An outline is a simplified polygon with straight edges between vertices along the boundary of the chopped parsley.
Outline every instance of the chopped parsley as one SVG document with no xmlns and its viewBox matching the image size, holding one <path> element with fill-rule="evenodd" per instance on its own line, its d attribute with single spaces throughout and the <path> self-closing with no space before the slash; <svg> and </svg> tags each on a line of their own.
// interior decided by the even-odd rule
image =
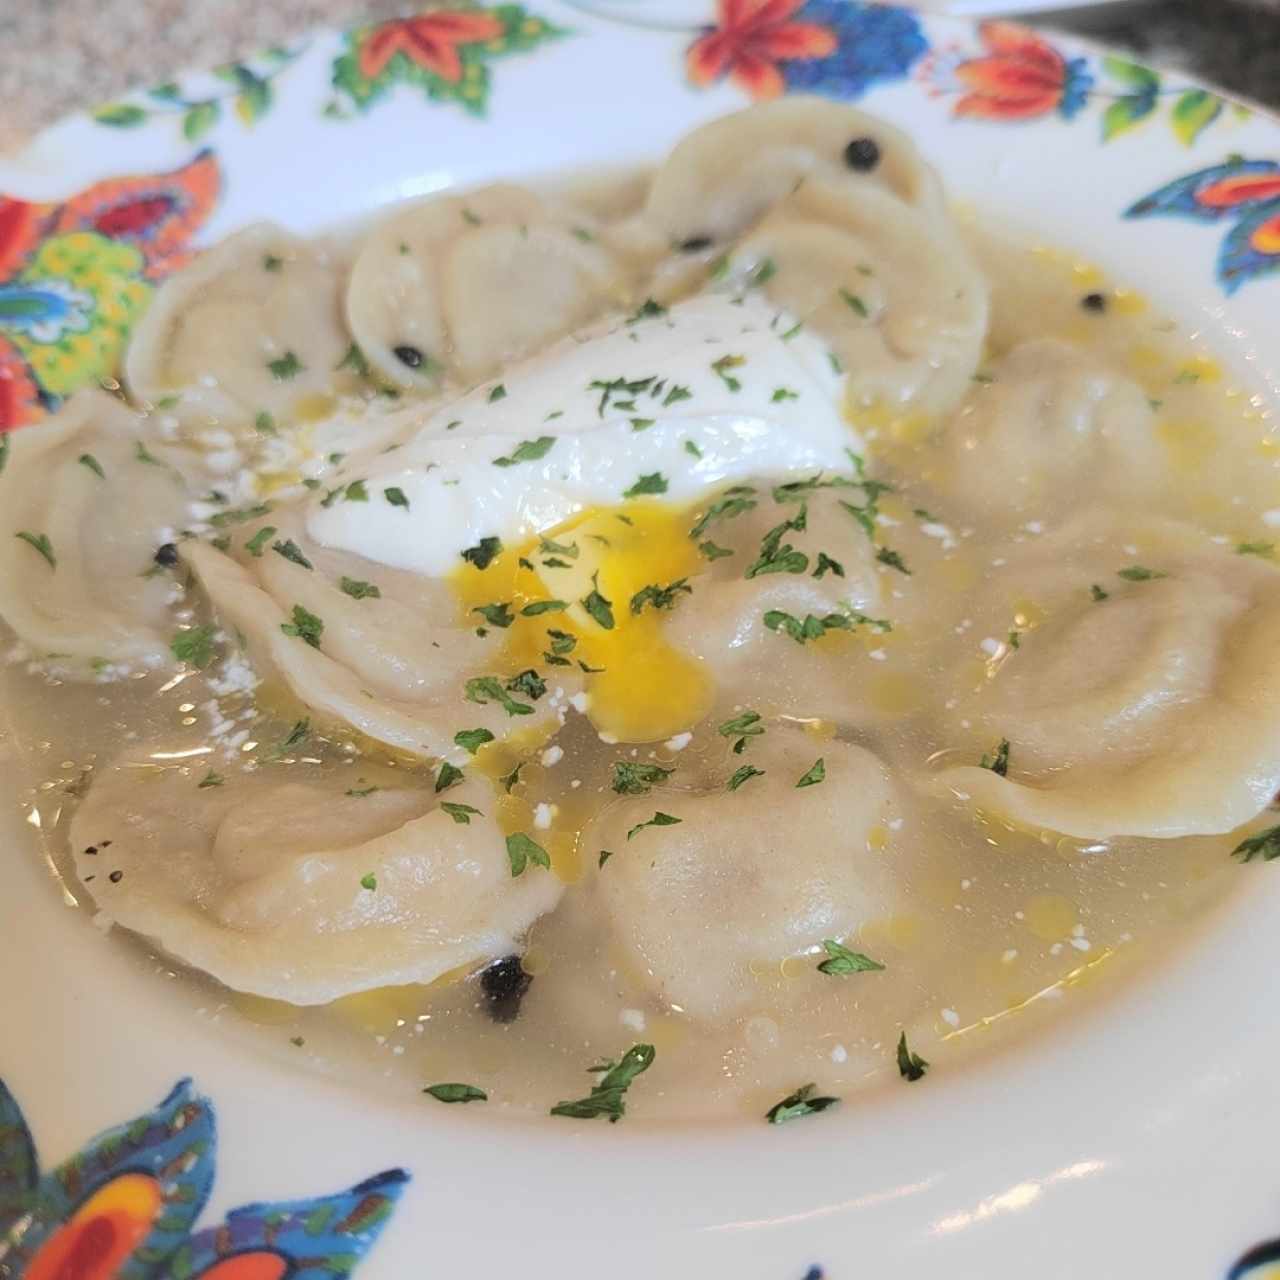
<svg viewBox="0 0 1280 1280">
<path fill-rule="evenodd" d="M 497 602 L 472 608 L 470 612 L 480 614 L 489 625 L 504 629 L 510 627 L 514 620 L 508 602 Z"/>
<path fill-rule="evenodd" d="M 490 391 L 487 398 L 487 403 L 494 403 L 506 398 L 508 394 L 504 384 L 498 382 Z"/>
<path fill-rule="evenodd" d="M 495 740 L 495 735 L 484 727 L 468 730 L 460 730 L 454 736 L 453 740 L 456 745 L 463 748 L 470 754 L 474 755 L 484 745 Z"/>
<path fill-rule="evenodd" d="M 1110 598 L 1110 593 L 1104 590 L 1100 585 L 1095 583 L 1090 585 L 1090 591 L 1091 599 L 1095 602 L 1101 602 Z"/>
<path fill-rule="evenodd" d="M 516 765 L 509 774 L 505 775 L 498 780 L 503 786 L 506 793 L 510 794 L 513 789 L 520 781 L 520 774 L 524 766 L 524 761 Z"/>
<path fill-rule="evenodd" d="M 827 1096 L 813 1096 L 817 1085 L 810 1083 L 802 1086 L 773 1106 L 766 1114 L 765 1119 L 771 1124 L 778 1125 L 801 1117 L 819 1113 L 838 1103 L 838 1098 Z"/>
<path fill-rule="evenodd" d="M 4 473 L 9 458 L 10 450 L 10 442 L 8 434 L 2 434 L 0 437 L 0 476 Z"/>
<path fill-rule="evenodd" d="M 482 224 L 483 219 L 471 209 L 465 206 L 461 209 L 461 215 L 468 224 L 474 226 Z"/>
<path fill-rule="evenodd" d="M 135 457 L 137 461 L 148 465 L 163 466 L 164 464 L 150 452 L 142 441 L 138 441 L 135 445 Z"/>
<path fill-rule="evenodd" d="M 561 630 L 548 628 L 547 633 L 551 641 L 550 650 L 544 651 L 543 657 L 550 665 L 565 666 L 572 665 L 564 655 L 572 652 L 577 643 L 576 637 Z"/>
<path fill-rule="evenodd" d="M 592 591 L 585 597 L 580 602 L 585 610 L 600 627 L 606 630 L 613 630 L 615 623 L 611 601 L 605 598 L 600 592 L 598 586 L 598 572 L 592 574 Z"/>
<path fill-rule="evenodd" d="M 215 624 L 204 624 L 176 634 L 171 641 L 170 648 L 173 655 L 177 660 L 200 669 L 208 667 L 214 659 L 214 642 L 217 630 Z"/>
<path fill-rule="evenodd" d="M 742 754 L 750 738 L 765 734 L 765 728 L 761 722 L 762 718 L 758 713 L 752 710 L 746 710 L 718 726 L 717 732 L 722 736 L 738 738 L 732 749 L 735 754 Z"/>
<path fill-rule="evenodd" d="M 217 513 L 211 516 L 210 523 L 214 528 L 223 528 L 256 519 L 269 513 L 272 509 L 271 503 L 261 503 L 249 507 L 234 509 Z"/>
<path fill-rule="evenodd" d="M 602 849 L 598 856 L 598 868 L 603 868 L 604 864 L 613 856 L 613 851 Z"/>
<path fill-rule="evenodd" d="M 906 575 L 911 576 L 911 571 L 906 565 L 900 553 L 888 547 L 880 546 L 877 550 L 876 557 L 877 561 L 897 570 Z"/>
<path fill-rule="evenodd" d="M 340 363 L 335 368 L 339 371 L 349 368 L 361 379 L 369 379 L 371 372 L 370 365 L 358 343 L 352 342 Z"/>
<path fill-rule="evenodd" d="M 810 613 L 802 620 L 784 611 L 770 610 L 763 615 L 764 625 L 772 631 L 784 633 L 800 644 L 819 639 L 829 632 L 838 630 L 851 631 L 860 625 L 869 625 L 884 633 L 893 629 L 886 620 L 874 619 L 862 614 L 830 613 L 820 618 Z"/>
<path fill-rule="evenodd" d="M 795 400 L 799 398 L 799 393 L 789 388 L 780 385 L 772 394 L 771 398 L 771 402 L 778 403 L 790 400 Z"/>
<path fill-rule="evenodd" d="M 722 547 L 711 540 L 706 540 L 698 544 L 698 550 L 706 558 L 713 561 L 717 559 L 734 555 L 732 550 Z"/>
<path fill-rule="evenodd" d="M 686 385 L 673 384 L 667 392 L 662 402 L 662 407 L 669 407 L 674 404 L 692 398 L 693 393 Z"/>
<path fill-rule="evenodd" d="M 57 564 L 56 556 L 50 539 L 46 533 L 34 533 L 26 530 L 15 533 L 16 537 L 25 542 L 41 555 L 52 569 L 56 570 Z"/>
<path fill-rule="evenodd" d="M 381 598 L 381 591 L 376 585 L 346 576 L 342 576 L 339 583 L 341 591 L 356 600 Z"/>
<path fill-rule="evenodd" d="M 1164 572 L 1153 570 L 1140 565 L 1133 565 L 1117 571 L 1117 576 L 1125 580 L 1135 582 L 1148 581 L 1168 577 Z"/>
<path fill-rule="evenodd" d="M 294 352 L 289 350 L 282 357 L 268 362 L 267 367 L 275 381 L 285 381 L 293 378 L 305 368 Z"/>
<path fill-rule="evenodd" d="M 464 775 L 462 770 L 446 760 L 442 765 L 434 784 L 434 793 L 439 794 L 462 780 Z"/>
<path fill-rule="evenodd" d="M 509 716 L 520 716 L 533 714 L 533 708 L 512 698 L 497 678 L 490 676 L 472 678 L 466 681 L 465 694 L 467 700 L 483 705 L 492 702 L 500 704 Z"/>
<path fill-rule="evenodd" d="M 640 496 L 665 494 L 668 489 L 668 481 L 660 471 L 639 476 L 635 483 L 623 492 L 623 499 L 632 499 Z"/>
<path fill-rule="evenodd" d="M 680 824 L 682 819 L 657 810 L 652 818 L 637 824 L 628 830 L 626 838 L 630 840 L 642 830 L 651 827 L 662 827 Z"/>
<path fill-rule="evenodd" d="M 691 594 L 692 590 L 686 578 L 680 578 L 664 587 L 653 584 L 648 584 L 633 595 L 630 601 L 630 612 L 634 615 L 640 614 L 647 604 L 657 610 L 673 608 L 680 594 Z"/>
<path fill-rule="evenodd" d="M 619 761 L 614 764 L 612 787 L 613 791 L 622 795 L 640 795 L 649 793 L 653 785 L 661 783 L 674 772 L 674 768 L 668 768 L 650 763 Z"/>
<path fill-rule="evenodd" d="M 502 551 L 502 543 L 498 537 L 491 536 L 482 538 L 476 546 L 466 549 L 461 552 L 462 559 L 474 565 L 478 570 L 485 570 Z"/>
<path fill-rule="evenodd" d="M 551 866 L 549 855 L 543 848 L 522 831 L 506 836 L 505 842 L 512 878 L 518 877 L 524 872 L 530 862 L 547 869 Z"/>
<path fill-rule="evenodd" d="M 685 440 L 683 446 L 685 451 L 697 459 L 702 459 L 703 453 L 700 447 L 692 440 Z"/>
<path fill-rule="evenodd" d="M 284 634 L 301 639 L 311 647 L 319 649 L 321 637 L 325 626 L 321 619 L 307 610 L 301 605 L 295 604 L 292 609 L 291 622 L 281 624 L 280 629 Z"/>
<path fill-rule="evenodd" d="M 409 500 L 401 488 L 392 486 L 384 489 L 384 496 L 388 503 L 394 506 L 403 508 L 408 510 L 410 506 Z"/>
<path fill-rule="evenodd" d="M 603 418 L 606 412 L 614 401 L 615 397 L 625 401 L 629 397 L 633 397 L 651 388 L 657 379 L 655 374 L 641 379 L 629 380 L 624 377 L 619 377 L 607 380 L 595 379 L 588 383 L 587 390 L 599 390 L 601 394 L 597 408 L 599 417 Z M 664 405 L 671 402 L 670 395 Z"/>
<path fill-rule="evenodd" d="M 100 463 L 94 455 L 90 453 L 83 453 L 78 457 L 78 462 L 94 473 L 101 479 L 105 479 L 105 473 Z"/>
<path fill-rule="evenodd" d="M 556 442 L 556 438 L 551 436 L 540 436 L 533 440 L 521 441 L 510 455 L 499 457 L 493 460 L 493 466 L 508 467 L 521 463 L 540 460 L 549 452 Z"/>
<path fill-rule="evenodd" d="M 1002 739 L 993 753 L 984 753 L 980 761 L 980 767 L 988 770 L 1002 777 L 1007 776 L 1010 756 L 1010 743 L 1008 739 Z"/>
<path fill-rule="evenodd" d="M 739 485 L 730 488 L 706 510 L 689 531 L 690 538 L 695 539 L 699 538 L 709 524 L 716 520 L 734 518 L 752 510 L 758 505 L 756 500 L 752 495 L 757 491 L 752 487 Z"/>
<path fill-rule="evenodd" d="M 520 611 L 521 615 L 529 617 L 536 616 L 550 612 L 560 612 L 568 607 L 567 602 L 556 599 L 549 599 L 529 603 L 522 607 Z"/>
<path fill-rule="evenodd" d="M 924 1059 L 909 1049 L 904 1031 L 900 1036 L 897 1046 L 896 1054 L 898 1067 L 901 1077 L 909 1082 L 914 1082 L 923 1078 L 926 1074 L 930 1065 L 928 1061 Z"/>
<path fill-rule="evenodd" d="M 210 770 L 205 777 L 198 785 L 198 789 L 203 789 L 219 787 L 225 785 L 225 778 L 221 775 L 212 770 Z"/>
<path fill-rule="evenodd" d="M 729 373 L 729 370 L 739 368 L 746 363 L 745 357 L 738 355 L 726 354 L 711 363 L 711 369 L 721 380 L 728 391 L 735 393 L 741 390 L 742 384 L 738 378 Z"/>
<path fill-rule="evenodd" d="M 1243 840 L 1232 852 L 1232 856 L 1243 862 L 1248 862 L 1259 856 L 1265 861 L 1271 861 L 1280 856 L 1280 826 L 1274 826 Z"/>
<path fill-rule="evenodd" d="M 863 300 L 857 295 L 842 287 L 838 291 L 840 297 L 845 304 L 861 318 L 868 318 L 870 312 Z"/>
<path fill-rule="evenodd" d="M 282 755 L 300 744 L 309 736 L 311 727 L 309 717 L 295 722 L 291 729 L 277 749 L 277 754 Z"/>
<path fill-rule="evenodd" d="M 452 818 L 455 823 L 462 825 L 469 825 L 472 816 L 484 816 L 479 810 L 470 805 L 458 803 L 442 801 L 439 807 Z"/>
<path fill-rule="evenodd" d="M 1237 554 L 1244 555 L 1253 555 L 1265 558 L 1274 558 L 1275 544 L 1270 542 L 1244 542 L 1237 544 L 1235 549 Z"/>
<path fill-rule="evenodd" d="M 374 873 L 370 872 L 361 877 L 360 884 L 363 889 L 371 892 L 376 890 L 377 886 L 377 879 Z"/>
<path fill-rule="evenodd" d="M 381 789 L 375 785 L 369 785 L 369 786 L 347 789 L 344 794 L 348 797 L 353 798 L 366 798 Z"/>
<path fill-rule="evenodd" d="M 551 1108 L 550 1114 L 572 1118 L 587 1119 L 606 1117 L 614 1124 L 626 1114 L 625 1095 L 635 1079 L 652 1065 L 656 1055 L 654 1045 L 638 1044 L 628 1050 L 618 1062 L 608 1061 L 590 1069 L 600 1074 L 600 1079 L 592 1087 L 588 1097 L 571 1101 L 562 1101 Z"/>
<path fill-rule="evenodd" d="M 732 792 L 738 789 L 753 777 L 765 776 L 765 771 L 757 769 L 750 765 L 743 765 L 736 770 L 727 782 L 727 789 Z"/>
<path fill-rule="evenodd" d="M 819 757 L 814 763 L 801 777 L 795 784 L 796 788 L 803 788 L 824 783 L 826 776 L 824 758 Z"/>
<path fill-rule="evenodd" d="M 526 669 L 508 680 L 505 687 L 508 691 L 521 693 L 536 701 L 546 693 L 546 683 L 534 669 Z"/>
<path fill-rule="evenodd" d="M 267 525 L 261 528 L 246 542 L 245 548 L 253 558 L 259 558 L 263 555 L 265 548 L 277 531 L 276 527 Z"/>
<path fill-rule="evenodd" d="M 287 539 L 282 542 L 276 542 L 272 544 L 272 549 L 289 561 L 307 570 L 313 570 L 313 565 L 295 542 L 291 539 Z"/>
<path fill-rule="evenodd" d="M 487 1101 L 489 1095 L 483 1090 L 471 1084 L 447 1082 L 424 1087 L 423 1092 L 443 1103 L 467 1103 L 475 1101 Z"/>
<path fill-rule="evenodd" d="M 859 952 L 851 950 L 838 941 L 831 939 L 824 939 L 822 945 L 828 956 L 816 966 L 820 972 L 833 976 L 842 976 L 860 972 L 881 971 L 885 969 L 884 965 Z"/>
<path fill-rule="evenodd" d="M 343 497 L 344 501 L 365 503 L 369 500 L 366 482 L 362 479 L 358 479 L 349 483 L 344 490 Z"/>
<path fill-rule="evenodd" d="M 789 531 L 805 531 L 807 524 L 807 507 L 802 504 L 796 516 L 777 525 L 764 535 L 758 557 L 745 571 L 744 577 L 750 579 L 760 575 L 780 572 L 793 573 L 803 573 L 808 569 L 809 559 L 805 553 L 782 541 L 783 536 Z"/>
<path fill-rule="evenodd" d="M 630 424 L 634 432 L 639 432 L 647 429 L 655 425 L 656 419 L 651 418 L 633 417 L 630 420 Z"/>
<path fill-rule="evenodd" d="M 277 272 L 281 270 L 284 260 L 275 254 L 268 253 L 263 255 L 262 260 L 262 266 L 265 271 L 272 272 Z"/>
<path fill-rule="evenodd" d="M 662 316 L 667 314 L 668 308 L 649 296 L 626 320 L 626 325 L 633 325 L 644 319 Z"/>
<path fill-rule="evenodd" d="M 845 577 L 845 572 L 841 563 L 831 558 L 824 552 L 819 551 L 817 563 L 812 575 L 815 579 L 820 579 L 829 571 L 839 577 Z"/>
</svg>

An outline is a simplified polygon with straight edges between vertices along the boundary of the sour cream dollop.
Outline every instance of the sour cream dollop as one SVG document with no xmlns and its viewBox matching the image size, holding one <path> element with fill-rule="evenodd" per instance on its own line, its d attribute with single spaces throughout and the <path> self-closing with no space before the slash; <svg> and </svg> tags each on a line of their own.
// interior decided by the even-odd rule
<svg viewBox="0 0 1280 1280">
<path fill-rule="evenodd" d="M 849 449 L 860 450 L 861 440 L 841 415 L 843 379 L 824 344 L 754 293 L 738 298 L 713 294 L 574 335 L 406 427 L 402 437 L 376 456 L 347 460 L 342 482 L 360 481 L 368 500 L 316 499 L 307 514 L 308 533 L 320 543 L 398 568 L 439 577 L 457 568 L 462 551 L 494 535 L 510 546 L 589 509 L 647 493 L 688 504 L 718 486 L 754 475 L 849 467 Z"/>
</svg>

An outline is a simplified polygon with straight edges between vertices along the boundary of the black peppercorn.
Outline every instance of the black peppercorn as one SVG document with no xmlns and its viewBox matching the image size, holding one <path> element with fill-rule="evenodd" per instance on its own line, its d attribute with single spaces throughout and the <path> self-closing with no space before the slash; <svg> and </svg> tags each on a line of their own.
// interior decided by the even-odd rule
<svg viewBox="0 0 1280 1280">
<path fill-rule="evenodd" d="M 844 157 L 846 164 L 853 170 L 863 172 L 871 171 L 880 163 L 881 151 L 879 144 L 871 137 L 859 137 L 850 142 L 845 148 Z"/>
<path fill-rule="evenodd" d="M 523 970 L 520 956 L 512 954 L 489 966 L 480 975 L 481 987 L 486 999 L 490 1016 L 496 1021 L 502 1023 L 513 1022 L 518 1015 L 522 1001 L 534 978 Z"/>
<path fill-rule="evenodd" d="M 1105 311 L 1107 306 L 1107 298 L 1102 294 L 1095 291 L 1084 296 L 1081 302 L 1083 308 L 1090 311 L 1099 313 Z"/>
<path fill-rule="evenodd" d="M 702 252 L 712 247 L 713 241 L 709 236 L 702 235 L 688 238 L 679 244 L 680 251 L 687 253 L 697 253 Z"/>
<path fill-rule="evenodd" d="M 422 350 L 410 345 L 401 345 L 394 348 L 394 354 L 403 364 L 412 369 L 418 369 L 423 365 L 425 358 Z"/>
<path fill-rule="evenodd" d="M 178 552 L 175 543 L 166 543 L 159 547 L 154 555 L 155 562 L 162 567 L 169 568 L 175 567 L 178 563 Z"/>
</svg>

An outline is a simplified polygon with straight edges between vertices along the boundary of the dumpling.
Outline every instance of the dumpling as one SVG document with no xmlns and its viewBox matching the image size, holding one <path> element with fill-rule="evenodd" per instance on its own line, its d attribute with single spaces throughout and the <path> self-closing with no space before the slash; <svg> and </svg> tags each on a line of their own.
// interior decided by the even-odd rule
<svg viewBox="0 0 1280 1280">
<path fill-rule="evenodd" d="M 489 784 L 469 779 L 443 793 L 390 789 L 352 796 L 333 783 L 277 781 L 266 771 L 233 775 L 220 786 L 201 788 L 185 772 L 125 759 L 96 781 L 70 826 L 76 872 L 106 916 L 235 989 L 307 1006 L 383 985 L 432 982 L 446 973 L 508 955 L 532 921 L 555 906 L 562 889 L 554 874 L 531 864 L 513 877 Z"/>
<path fill-rule="evenodd" d="M 942 457 L 936 471 L 947 495 L 983 512 L 1042 513 L 1064 503 L 1076 504 L 1083 486 L 1094 496 L 1110 491 L 1130 499 L 1156 484 L 1167 471 L 1166 456 L 1154 432 L 1154 412 L 1142 387 L 1084 351 L 1057 339 L 1039 339 L 1021 344 L 991 366 L 989 381 L 975 387 L 940 439 Z"/>
<path fill-rule="evenodd" d="M 166 622 L 176 583 L 154 563 L 157 549 L 170 542 L 187 513 L 188 497 L 181 475 L 158 455 L 163 448 L 144 445 L 139 416 L 102 391 L 85 391 L 76 396 L 52 420 L 11 436 L 11 456 L 0 478 L 0 616 L 36 654 L 84 664 L 158 664 L 166 658 L 171 629 Z"/>
<path fill-rule="evenodd" d="M 988 658 L 954 708 L 947 752 L 987 753 L 987 767 L 961 766 L 942 769 L 937 787 L 1023 825 L 1091 839 L 1118 836 L 1171 837 L 1229 832 L 1260 813 L 1280 789 L 1280 665 L 1275 660 L 1274 630 L 1280 622 L 1280 570 L 1258 559 L 1219 548 L 1183 525 L 1082 519 L 999 569 L 972 600 L 973 634 L 989 636 Z"/>
<path fill-rule="evenodd" d="M 178 397 L 171 411 L 194 426 L 252 423 L 261 412 L 286 421 L 305 399 L 330 392 L 351 344 L 341 318 L 341 270 L 326 251 L 269 223 L 251 226 L 201 254 L 196 261 L 163 284 L 130 342 L 125 363 L 126 382 L 135 399 L 156 404 Z"/>
<path fill-rule="evenodd" d="M 238 529 L 231 555 L 202 542 L 185 543 L 181 551 L 224 626 L 244 639 L 249 659 L 260 676 L 280 680 L 302 703 L 323 717 L 343 723 L 374 740 L 416 757 L 460 759 L 465 755 L 452 739 L 462 729 L 484 728 L 500 739 L 518 728 L 533 739 L 552 731 L 564 713 L 565 692 L 561 681 L 549 695 L 532 685 L 538 697 L 509 688 L 507 679 L 492 676 L 502 643 L 500 631 L 464 625 L 460 606 L 447 585 L 308 544 L 291 514 L 271 513 L 267 520 Z M 577 689 L 581 679 L 571 674 L 567 683 Z"/>
<path fill-rule="evenodd" d="M 880 119 L 818 97 L 798 96 L 759 104 L 712 121 L 685 136 L 656 173 L 644 214 L 662 232 L 671 248 L 709 240 L 718 253 L 805 181 L 840 177 L 862 190 L 873 188 L 892 195 L 898 201 L 936 214 L 943 206 L 937 178 L 906 135 Z"/>
<path fill-rule="evenodd" d="M 463 195 L 435 198 L 408 206 L 380 224 L 365 241 L 355 261 L 346 297 L 346 313 L 354 337 L 371 364 L 385 377 L 407 388 L 434 390 L 445 373 L 453 370 L 462 381 L 480 381 L 511 361 L 527 356 L 625 301 L 628 289 L 609 253 L 566 212 L 553 207 L 533 193 L 515 186 L 493 185 Z"/>
<path fill-rule="evenodd" d="M 896 791 L 882 762 L 865 748 L 836 741 L 819 743 L 801 730 L 772 725 L 740 755 L 727 748 L 715 779 L 699 790 L 682 792 L 667 785 L 611 805 L 588 832 L 587 848 L 611 854 L 593 875 L 590 887 L 632 966 L 659 1000 L 697 1019 L 718 1023 L 742 1013 L 764 987 L 755 972 L 774 974 L 786 958 L 823 954 L 822 941 L 856 940 L 860 927 L 893 914 L 905 890 L 890 853 L 867 842 L 873 830 L 893 818 Z M 732 791 L 726 787 L 735 770 L 748 765 L 764 771 Z M 825 779 L 816 785 L 796 785 L 813 770 L 820 757 Z M 648 826 L 657 811 L 679 822 Z"/>
<path fill-rule="evenodd" d="M 721 511 L 699 534 L 716 556 L 706 572 L 693 579 L 690 600 L 673 611 L 664 634 L 673 648 L 699 658 L 719 686 L 718 705 L 742 701 L 761 702 L 773 713 L 861 722 L 872 714 L 856 672 L 867 651 L 862 642 L 891 628 L 873 541 L 845 504 L 864 506 L 864 491 L 848 480 L 848 487 L 816 488 L 801 501 L 773 502 L 768 487 L 738 486 L 708 505 L 707 512 Z M 734 502 L 758 504 L 736 515 Z"/>
</svg>

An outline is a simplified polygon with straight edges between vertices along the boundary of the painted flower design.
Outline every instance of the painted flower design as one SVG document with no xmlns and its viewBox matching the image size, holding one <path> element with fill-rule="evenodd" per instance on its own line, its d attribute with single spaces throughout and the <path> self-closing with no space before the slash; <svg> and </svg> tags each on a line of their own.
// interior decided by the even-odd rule
<svg viewBox="0 0 1280 1280">
<path fill-rule="evenodd" d="M 149 301 L 157 281 L 190 259 L 190 239 L 211 213 L 222 182 L 213 154 L 205 152 L 173 173 L 113 179 L 97 183 L 61 203 L 36 204 L 0 196 L 0 433 L 32 421 L 77 389 L 115 374 L 130 331 Z"/>
<path fill-rule="evenodd" d="M 213 1106 L 184 1080 L 151 1112 L 98 1136 L 63 1164 L 41 1176 L 32 1139 L 16 1100 L 0 1082 L 0 1269 L 19 1280 L 279 1280 L 305 1273 L 337 1280 L 348 1277 L 375 1241 L 393 1210 L 408 1175 L 393 1169 L 336 1195 L 295 1202 L 252 1204 L 232 1211 L 221 1225 L 193 1231 L 214 1182 L 216 1137 Z"/>
<path fill-rule="evenodd" d="M 785 92 L 810 92 L 840 99 L 860 98 L 874 83 L 902 78 L 928 47 L 917 17 L 905 9 L 839 0 L 719 0 L 716 25 L 703 31 L 687 51 L 687 72 L 691 82 L 702 88 L 728 76 L 755 99 L 773 98 Z"/>
<path fill-rule="evenodd" d="M 1178 216 L 1204 222 L 1230 221 L 1234 224 L 1225 237 L 1217 261 L 1217 275 L 1224 289 L 1229 295 L 1251 280 L 1280 271 L 1280 162 L 1235 156 L 1225 162 L 1182 177 L 1134 203 L 1124 214 L 1128 219 L 1155 216 Z"/>
<path fill-rule="evenodd" d="M 496 57 L 525 51 L 564 32 L 513 3 L 486 8 L 438 9 L 353 30 L 347 34 L 347 49 L 333 66 L 333 86 L 363 111 L 397 83 L 416 84 L 433 100 L 457 102 L 472 114 L 484 114 L 490 88 L 488 61 Z M 340 118 L 344 112 L 336 100 L 325 110 L 328 116 Z"/>
</svg>

